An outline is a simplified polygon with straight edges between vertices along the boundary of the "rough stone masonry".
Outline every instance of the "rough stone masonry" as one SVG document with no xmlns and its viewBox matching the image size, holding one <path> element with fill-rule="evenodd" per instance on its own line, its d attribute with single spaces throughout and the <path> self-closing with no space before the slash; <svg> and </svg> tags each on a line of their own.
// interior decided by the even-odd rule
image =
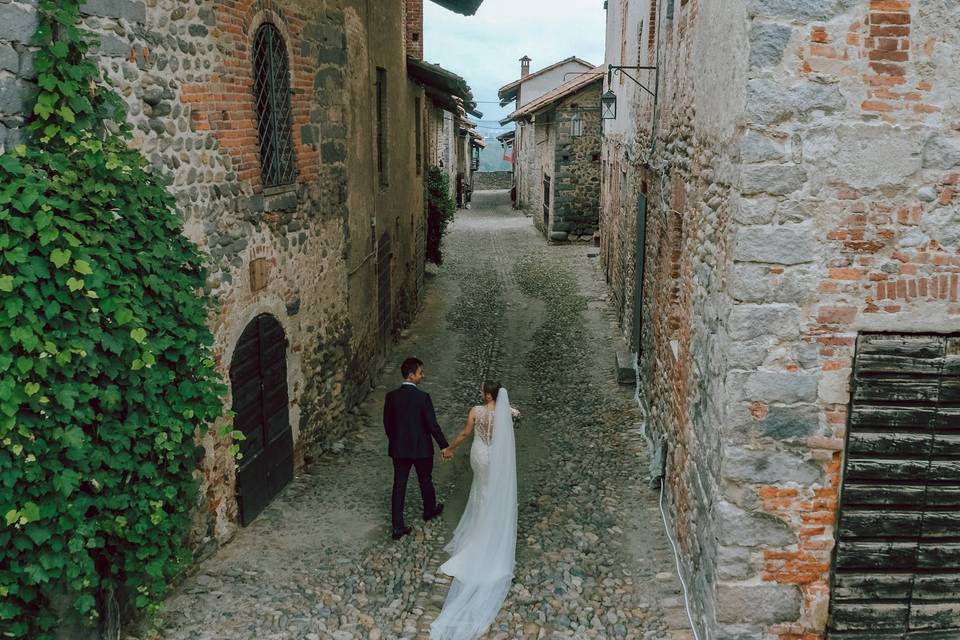
<svg viewBox="0 0 960 640">
<path fill-rule="evenodd" d="M 651 100 L 636 101 L 637 147 L 653 169 L 631 168 L 648 202 L 641 350 L 642 379 L 652 433 L 669 445 L 667 476 L 673 522 L 679 534 L 698 625 L 713 638 L 815 640 L 825 635 L 855 340 L 862 331 L 945 333 L 960 330 L 960 207 L 956 193 L 960 170 L 960 13 L 950 0 L 689 0 L 676 2 L 669 15 L 658 15 L 653 2 L 629 2 L 631 15 L 652 16 L 643 24 L 638 57 L 644 65 L 660 47 L 660 103 L 655 117 Z M 617 298 L 630 319 L 634 284 L 610 255 L 633 255 L 633 216 L 607 216 L 602 230 L 608 271 L 622 270 Z"/>
<path fill-rule="evenodd" d="M 351 323 L 351 306 L 347 265 L 351 255 L 360 255 L 355 272 L 376 291 L 376 261 L 366 260 L 373 210 L 370 193 L 391 204 L 376 227 L 396 228 L 392 248 L 394 311 L 409 313 L 418 300 L 415 252 L 422 215 L 422 185 L 413 179 L 413 127 L 390 128 L 394 159 L 389 188 L 348 191 L 347 172 L 355 185 L 375 174 L 370 154 L 368 73 L 347 73 L 347 43 L 392 73 L 391 112 L 400 113 L 407 103 L 402 2 L 379 11 L 375 17 L 400 27 L 388 37 L 368 38 L 366 10 L 338 0 L 310 3 L 287 0 L 190 1 L 170 0 L 90 0 L 82 6 L 84 26 L 100 38 L 95 60 L 126 102 L 135 145 L 156 169 L 168 173 L 186 234 L 210 256 L 207 292 L 219 302 L 211 321 L 220 369 L 227 380 L 234 348 L 245 327 L 260 314 L 271 314 L 282 324 L 287 342 L 286 370 L 296 463 L 300 465 L 309 446 L 333 443 L 349 428 L 348 404 L 369 389 L 351 389 L 348 363 L 359 362 L 372 371 L 378 366 L 376 335 L 367 343 Z M 253 34 L 266 22 L 273 24 L 283 38 L 289 63 L 296 179 L 289 185 L 265 188 L 261 178 L 250 49 Z M 0 150 L 23 140 L 22 129 L 35 76 L 31 40 L 38 24 L 36 0 L 3 0 L 0 9 Z M 214 543 L 230 536 L 236 523 L 235 462 L 224 443 L 208 434 L 196 528 L 198 536 Z M 357 211 L 359 240 L 348 239 L 352 211 Z M 363 318 L 369 318 L 370 295 L 364 298 Z M 362 367 L 353 370 L 362 381 Z"/>
</svg>

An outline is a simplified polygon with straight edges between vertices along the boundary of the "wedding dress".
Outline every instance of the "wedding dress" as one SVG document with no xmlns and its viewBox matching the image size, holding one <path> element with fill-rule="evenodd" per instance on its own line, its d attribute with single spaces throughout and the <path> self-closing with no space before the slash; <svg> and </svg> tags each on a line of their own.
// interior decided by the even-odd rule
<svg viewBox="0 0 960 640">
<path fill-rule="evenodd" d="M 470 457 L 473 479 L 466 508 L 449 544 L 444 549 L 452 556 L 439 569 L 454 578 L 441 613 L 431 626 L 431 640 L 474 640 L 484 633 L 493 622 L 509 591 L 514 573 L 517 527 L 517 491 L 515 447 L 511 409 L 506 389 L 500 388 L 493 413 L 482 406 L 475 407 L 474 437 Z"/>
</svg>

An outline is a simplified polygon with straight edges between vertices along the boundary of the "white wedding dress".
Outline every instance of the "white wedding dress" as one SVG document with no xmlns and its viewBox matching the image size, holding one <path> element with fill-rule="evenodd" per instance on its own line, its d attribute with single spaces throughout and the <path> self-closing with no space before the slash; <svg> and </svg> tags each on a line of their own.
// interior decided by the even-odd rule
<svg viewBox="0 0 960 640">
<path fill-rule="evenodd" d="M 514 572 L 517 528 L 517 488 L 515 447 L 511 409 L 506 389 L 500 389 L 495 411 L 491 412 L 481 405 L 475 408 L 474 436 L 470 457 L 473 479 L 466 508 L 449 544 L 444 549 L 452 556 L 439 569 L 454 578 L 441 613 L 431 626 L 431 640 L 474 640 L 483 634 L 494 621 L 510 589 Z"/>
</svg>

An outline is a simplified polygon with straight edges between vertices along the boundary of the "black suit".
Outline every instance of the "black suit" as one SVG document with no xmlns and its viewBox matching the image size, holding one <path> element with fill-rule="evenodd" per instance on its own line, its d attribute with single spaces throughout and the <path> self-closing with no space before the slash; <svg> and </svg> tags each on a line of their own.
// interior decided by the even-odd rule
<svg viewBox="0 0 960 640">
<path fill-rule="evenodd" d="M 416 468 L 422 497 L 425 518 L 431 516 L 437 508 L 435 491 L 432 481 L 432 472 L 434 451 L 432 437 L 442 449 L 448 447 L 448 443 L 438 423 L 430 396 L 412 384 L 403 384 L 397 389 L 388 393 L 384 401 L 383 419 L 384 427 L 389 443 L 389 454 L 393 459 L 395 472 L 392 499 L 392 520 L 394 532 L 405 528 L 403 515 L 407 480 L 411 466 Z"/>
</svg>

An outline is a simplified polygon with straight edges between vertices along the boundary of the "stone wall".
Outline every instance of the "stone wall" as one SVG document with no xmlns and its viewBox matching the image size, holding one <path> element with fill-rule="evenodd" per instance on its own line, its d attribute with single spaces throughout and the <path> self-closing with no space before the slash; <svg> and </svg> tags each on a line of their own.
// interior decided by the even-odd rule
<svg viewBox="0 0 960 640">
<path fill-rule="evenodd" d="M 749 548 L 775 524 L 755 520 L 750 512 L 729 500 L 722 478 L 720 453 L 726 426 L 724 420 L 726 317 L 729 312 L 725 274 L 729 257 L 729 193 L 737 177 L 729 143 L 734 121 L 714 121 L 709 113 L 737 91 L 729 76 L 736 73 L 741 31 L 735 23 L 743 14 L 721 10 L 716 3 L 692 2 L 676 6 L 672 20 L 659 15 L 660 33 L 645 33 L 639 40 L 652 60 L 659 42 L 661 60 L 671 60 L 661 70 L 659 111 L 654 112 L 652 102 L 639 97 L 641 119 L 633 147 L 640 157 L 619 167 L 628 173 L 643 159 L 649 168 L 639 172 L 639 179 L 621 175 L 621 180 L 638 187 L 646 195 L 646 244 L 640 343 L 641 380 L 650 437 L 667 445 L 665 476 L 672 521 L 682 553 L 695 623 L 711 637 L 736 638 L 729 624 L 741 616 L 749 620 L 771 615 L 776 620 L 789 619 L 795 605 L 790 594 L 767 593 L 765 584 L 728 593 L 723 582 L 740 569 L 742 545 Z M 636 209 L 623 211 L 626 229 L 622 232 L 622 273 L 632 273 L 637 215 Z M 632 287 L 623 297 L 625 307 L 633 305 Z M 720 73 L 712 67 L 722 62 L 726 69 Z"/>
<path fill-rule="evenodd" d="M 559 101 L 551 114 L 557 128 L 555 155 L 555 200 L 552 205 L 550 229 L 551 240 L 591 240 L 599 227 L 601 122 L 598 108 L 602 84 L 598 82 Z M 574 121 L 579 120 L 580 135 L 573 135 Z"/>
<path fill-rule="evenodd" d="M 960 15 L 951 1 L 865 0 L 836 6 L 805 2 L 788 7 L 756 2 L 752 8 L 750 74 L 741 149 L 742 173 L 737 204 L 731 291 L 741 331 L 743 393 L 730 399 L 729 414 L 749 446 L 782 456 L 791 473 L 780 478 L 750 478 L 760 508 L 790 526 L 798 541 L 763 550 L 759 574 L 766 583 L 800 587 L 803 610 L 795 622 L 771 628 L 780 638 L 820 637 L 826 620 L 829 597 L 829 569 L 834 538 L 855 338 L 859 331 L 952 332 L 960 328 L 956 281 L 960 264 L 957 204 L 953 188 L 960 174 L 960 141 L 956 87 L 960 85 Z"/>
<path fill-rule="evenodd" d="M 634 168 L 649 155 L 652 105 L 647 94 L 623 74 L 618 74 L 609 88 L 617 95 L 619 107 L 615 118 L 602 121 L 601 180 L 599 225 L 600 229 L 600 258 L 610 287 L 611 301 L 622 329 L 629 338 L 629 348 L 638 350 L 633 314 L 636 272 L 634 257 L 638 194 L 645 189 L 642 183 L 644 174 Z M 647 66 L 656 64 L 654 32 L 649 26 L 656 23 L 656 4 L 645 0 L 628 0 L 608 3 L 605 56 L 605 64 Z M 639 72 L 634 76 L 651 86 L 655 75 L 649 72 Z"/>
<path fill-rule="evenodd" d="M 955 332 L 960 326 L 957 279 L 960 263 L 955 188 L 960 172 L 959 108 L 951 94 L 960 77 L 960 16 L 951 3 L 871 0 L 844 3 L 692 0 L 675 4 L 673 17 L 647 21 L 640 42 L 659 42 L 662 65 L 659 111 L 646 99 L 631 106 L 637 122 L 636 160 L 625 143 L 605 150 L 604 201 L 624 200 L 618 179 L 647 192 L 648 208 L 641 357 L 642 391 L 648 407 L 648 434 L 668 443 L 667 480 L 671 520 L 679 539 L 696 623 L 711 638 L 813 640 L 823 637 L 828 612 L 830 575 L 855 338 L 860 331 Z M 622 310 L 632 300 L 633 216 L 610 209 L 603 218 L 604 263 Z M 628 3 L 636 16 L 655 11 L 651 3 Z M 615 171 L 627 163 L 623 180 Z"/>
<path fill-rule="evenodd" d="M 527 179 L 526 186 L 528 190 L 524 209 L 531 215 L 535 227 L 549 239 L 549 222 L 551 218 L 556 195 L 555 169 L 558 128 L 551 114 L 541 112 L 535 118 L 529 130 L 530 134 L 525 142 L 531 142 L 533 147 L 526 152 L 525 164 Z M 546 198 L 548 205 L 544 210 L 546 177 L 550 178 Z"/>
<path fill-rule="evenodd" d="M 486 172 L 478 171 L 475 175 L 475 179 L 474 186 L 475 190 L 502 190 L 511 188 L 514 174 L 510 171 L 494 171 Z"/>
<path fill-rule="evenodd" d="M 530 121 L 519 121 L 516 125 L 516 141 L 514 146 L 515 164 L 515 180 L 517 187 L 517 208 L 524 210 L 527 214 L 533 214 L 537 205 L 541 202 L 542 177 L 541 162 L 537 152 L 536 126 Z"/>
<path fill-rule="evenodd" d="M 372 347 L 356 340 L 350 308 L 360 298 L 367 312 L 374 297 L 365 289 L 348 290 L 348 259 L 353 266 L 369 248 L 370 211 L 377 210 L 377 224 L 396 233 L 394 303 L 400 318 L 409 317 L 419 294 L 415 265 L 422 240 L 422 184 L 407 173 L 412 139 L 412 100 L 405 73 L 403 20 L 395 18 L 396 34 L 375 30 L 375 57 L 388 58 L 397 93 L 390 109 L 398 124 L 390 129 L 396 170 L 395 191 L 381 193 L 378 206 L 363 210 L 367 217 L 357 224 L 349 209 L 367 204 L 346 186 L 356 188 L 371 171 L 369 157 L 348 153 L 348 131 L 368 131 L 372 115 L 355 122 L 347 115 L 369 106 L 369 76 L 348 68 L 347 39 L 358 14 L 338 0 L 319 2 L 248 0 L 187 3 L 170 0 L 90 0 L 84 8 L 86 26 L 101 36 L 97 61 L 126 101 L 135 134 L 133 145 L 141 150 L 156 170 L 168 173 L 187 235 L 210 256 L 210 276 L 205 290 L 219 302 L 211 321 L 219 367 L 226 380 L 236 340 L 250 321 L 262 312 L 276 316 L 286 331 L 290 409 L 298 466 L 309 446 L 327 447 L 351 427 L 346 411 L 356 394 L 356 353 Z M 250 65 L 247 55 L 254 32 L 266 20 L 274 24 L 286 40 L 290 68 L 297 178 L 289 187 L 262 188 Z M 18 142 L 33 78 L 30 40 L 37 23 L 34 3 L 20 0 L 0 5 L 0 146 Z M 217 541 L 229 536 L 236 520 L 233 461 L 224 444 L 211 435 L 206 437 L 198 534 Z M 265 288 L 252 290 L 251 262 L 264 259 L 269 270 Z M 366 358 L 364 367 L 377 367 L 376 359 Z"/>
<path fill-rule="evenodd" d="M 417 8 L 412 0 L 397 0 L 371 8 L 367 2 L 349 0 L 345 9 L 350 72 L 342 78 L 350 101 L 345 123 L 350 132 L 347 159 L 350 170 L 349 201 L 348 293 L 350 302 L 351 340 L 351 361 L 349 369 L 354 385 L 351 399 L 358 399 L 366 393 L 396 333 L 410 322 L 422 299 L 425 234 L 424 168 L 416 165 L 416 100 L 420 101 L 422 118 L 425 102 L 422 89 L 407 79 L 405 53 L 409 28 L 417 28 L 403 19 Z M 376 84 L 378 69 L 382 69 L 385 80 L 384 125 L 384 164 L 381 170 L 377 162 Z M 387 289 L 386 323 L 382 322 L 379 313 L 371 313 L 371 301 L 380 299 L 380 287 Z"/>
</svg>

